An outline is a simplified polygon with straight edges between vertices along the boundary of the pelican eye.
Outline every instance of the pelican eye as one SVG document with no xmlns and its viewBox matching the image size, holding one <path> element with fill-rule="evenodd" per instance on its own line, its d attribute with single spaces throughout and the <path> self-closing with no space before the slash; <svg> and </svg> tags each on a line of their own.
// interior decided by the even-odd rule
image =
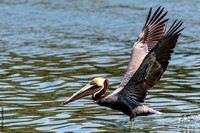
<svg viewBox="0 0 200 133">
<path fill-rule="evenodd" d="M 90 85 L 97 86 L 98 86 L 96 82 L 95 81 L 91 81 L 90 84 Z"/>
</svg>

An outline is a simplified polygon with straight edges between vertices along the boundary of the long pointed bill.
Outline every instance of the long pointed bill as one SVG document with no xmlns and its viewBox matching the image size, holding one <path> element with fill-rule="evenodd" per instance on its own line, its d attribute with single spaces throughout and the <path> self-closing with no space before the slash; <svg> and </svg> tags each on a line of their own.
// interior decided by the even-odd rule
<svg viewBox="0 0 200 133">
<path fill-rule="evenodd" d="M 96 88 L 92 85 L 88 84 L 85 86 L 77 92 L 71 96 L 71 97 L 67 100 L 62 104 L 64 105 L 68 103 L 81 98 L 82 97 L 93 94 L 98 88 Z"/>
</svg>

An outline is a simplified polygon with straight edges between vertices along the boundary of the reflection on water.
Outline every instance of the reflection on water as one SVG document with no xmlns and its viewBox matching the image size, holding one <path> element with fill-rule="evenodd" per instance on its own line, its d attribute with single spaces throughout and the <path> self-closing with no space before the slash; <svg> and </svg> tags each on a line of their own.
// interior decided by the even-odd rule
<svg viewBox="0 0 200 133">
<path fill-rule="evenodd" d="M 183 19 L 185 28 L 177 46 L 167 71 L 166 71 L 161 80 L 149 93 L 145 105 L 164 113 L 164 115 L 153 115 L 146 117 L 138 117 L 135 121 L 134 125 L 128 122 L 129 118 L 120 112 L 94 104 L 90 97 L 84 98 L 64 106 L 60 104 L 94 77 L 105 77 L 109 79 L 110 83 L 108 92 L 113 91 L 119 84 L 128 63 L 131 48 L 142 28 L 148 11 L 150 7 L 156 8 L 164 3 L 154 2 L 148 3 L 144 1 L 90 1 L 52 1 L 54 0 L 43 1 L 39 0 L 35 1 L 19 0 L 21 1 L 0 1 L 0 15 L 1 19 L 0 24 L 0 77 L 0 106 L 4 108 L 2 121 L 5 127 L 0 126 L 6 132 L 37 132 L 41 131 L 50 132 L 144 132 L 152 131 L 193 132 L 200 130 L 200 118 L 199 114 L 200 110 L 200 82 L 200 58 L 199 54 L 200 48 L 199 41 L 200 22 L 197 14 L 200 10 L 197 5 L 200 5 L 199 1 L 190 2 L 186 1 L 181 1 L 178 3 L 174 1 L 169 1 L 164 5 L 169 12 L 168 17 L 174 20 L 177 18 Z"/>
</svg>

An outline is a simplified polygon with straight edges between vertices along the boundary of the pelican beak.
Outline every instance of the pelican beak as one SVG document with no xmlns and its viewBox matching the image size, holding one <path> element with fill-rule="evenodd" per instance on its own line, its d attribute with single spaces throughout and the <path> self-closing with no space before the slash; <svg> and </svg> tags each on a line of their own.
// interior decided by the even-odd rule
<svg viewBox="0 0 200 133">
<path fill-rule="evenodd" d="M 85 86 L 77 92 L 71 96 L 68 100 L 67 100 L 62 104 L 64 105 L 68 103 L 81 98 L 85 96 L 91 95 L 92 94 L 96 91 L 98 90 L 98 86 L 90 85 L 92 84 L 88 84 Z"/>
</svg>

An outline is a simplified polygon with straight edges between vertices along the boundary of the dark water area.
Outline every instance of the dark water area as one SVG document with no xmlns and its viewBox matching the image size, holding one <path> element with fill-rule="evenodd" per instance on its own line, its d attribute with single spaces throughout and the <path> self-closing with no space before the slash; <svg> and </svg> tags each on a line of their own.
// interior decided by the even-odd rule
<svg viewBox="0 0 200 133">
<path fill-rule="evenodd" d="M 152 2 L 144 0 L 139 1 L 129 0 L 123 1 L 107 0 L 79 0 L 73 1 L 55 0 L 17 0 L 19 1 L 10 0 L 6 1 L 0 0 L 0 7 L 0 107 L 3 107 L 3 118 L 0 116 L 1 128 L 1 132 L 66 132 L 79 132 L 83 133 L 94 132 L 171 132 L 196 132 L 200 131 L 200 36 L 200 15 L 200 1 L 196 0 L 192 1 L 181 0 L 153 1 Z M 111 92 L 117 88 L 121 80 L 127 66 L 132 46 L 136 40 L 143 26 L 151 6 L 154 10 L 160 5 L 165 7 L 165 10 L 169 11 L 167 17 L 170 18 L 169 25 L 177 18 L 183 20 L 185 28 L 179 40 L 167 70 L 158 84 L 150 90 L 144 105 L 148 106 L 165 114 L 163 115 L 153 115 L 145 117 L 137 117 L 134 124 L 129 123 L 129 117 L 118 111 L 112 110 L 108 108 L 99 106 L 92 101 L 91 96 L 86 97 L 64 106 L 60 105 L 70 96 L 95 77 L 102 77 L 107 78 L 110 82 L 108 92 Z"/>
</svg>

